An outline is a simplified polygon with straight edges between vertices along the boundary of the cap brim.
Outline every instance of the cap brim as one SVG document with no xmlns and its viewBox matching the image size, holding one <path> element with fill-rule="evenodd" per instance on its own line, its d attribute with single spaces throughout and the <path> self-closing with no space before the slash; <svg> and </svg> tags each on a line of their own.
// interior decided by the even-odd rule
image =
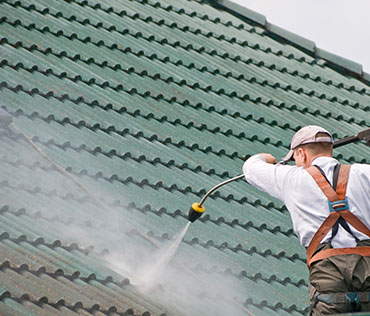
<svg viewBox="0 0 370 316">
<path fill-rule="evenodd" d="M 283 162 L 287 162 L 293 160 L 294 150 L 290 150 L 286 156 L 282 159 Z"/>
</svg>

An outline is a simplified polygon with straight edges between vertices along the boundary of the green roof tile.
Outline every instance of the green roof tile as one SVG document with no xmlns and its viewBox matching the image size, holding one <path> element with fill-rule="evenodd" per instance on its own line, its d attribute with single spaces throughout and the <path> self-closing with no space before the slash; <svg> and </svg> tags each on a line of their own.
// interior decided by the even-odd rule
<svg viewBox="0 0 370 316">
<path fill-rule="evenodd" d="M 191 204 L 199 201 L 211 187 L 242 172 L 243 161 L 256 152 L 270 152 L 279 158 L 285 155 L 294 131 L 306 124 L 324 125 L 336 139 L 355 134 L 369 126 L 369 84 L 358 65 L 316 48 L 313 42 L 269 24 L 264 17 L 244 9 L 245 18 L 233 13 L 236 7 L 230 2 L 147 0 L 111 1 L 83 0 L 55 1 L 7 0 L 1 2 L 0 78 L 1 108 L 11 114 L 12 122 L 8 127 L 0 125 L 0 160 L 2 178 L 0 182 L 0 251 L 4 255 L 0 265 L 0 314 L 13 315 L 159 315 L 270 315 L 304 315 L 308 309 L 308 284 L 304 250 L 294 234 L 289 214 L 281 202 L 271 198 L 241 180 L 230 184 L 213 193 L 205 203 L 206 214 L 190 227 L 169 266 L 174 276 L 185 276 L 187 289 L 168 287 L 163 279 L 159 292 L 145 293 L 129 282 L 136 279 L 130 265 L 142 265 L 158 248 L 170 243 L 187 222 L 186 217 Z M 352 144 L 335 150 L 335 156 L 342 162 L 368 162 L 366 144 Z M 190 292 L 203 300 L 194 300 L 192 307 L 176 290 Z M 223 287 L 222 295 L 217 289 L 220 283 Z"/>
</svg>

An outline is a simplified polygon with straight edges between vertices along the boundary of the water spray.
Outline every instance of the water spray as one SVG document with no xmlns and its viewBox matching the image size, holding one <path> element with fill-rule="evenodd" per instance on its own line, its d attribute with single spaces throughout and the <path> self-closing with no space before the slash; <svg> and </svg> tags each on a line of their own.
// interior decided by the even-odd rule
<svg viewBox="0 0 370 316">
<path fill-rule="evenodd" d="M 10 131 L 16 132 L 21 135 L 22 135 L 26 142 L 30 144 L 35 151 L 39 153 L 41 157 L 52 164 L 56 169 L 59 172 L 68 178 L 78 186 L 96 205 L 107 213 L 111 212 L 110 211 L 110 207 L 106 205 L 99 201 L 92 192 L 75 177 L 72 173 L 67 171 L 67 170 L 52 159 L 33 141 L 31 137 L 24 132 L 13 122 L 13 118 L 4 108 L 0 107 L 0 129 L 6 129 Z M 158 243 L 152 238 L 143 232 L 136 230 L 137 234 L 157 248 L 159 248 Z"/>
<path fill-rule="evenodd" d="M 193 203 L 189 210 L 188 217 L 188 221 L 192 222 L 196 221 L 205 212 L 205 208 L 203 204 L 210 194 L 224 185 L 229 183 L 240 179 L 244 177 L 244 173 L 240 175 L 236 176 L 220 183 L 215 186 L 208 191 L 203 197 L 199 203 Z M 350 143 L 356 142 L 360 140 L 365 140 L 367 145 L 370 146 L 370 128 L 369 128 L 353 136 L 346 137 L 338 140 L 333 143 L 333 149 Z M 281 161 L 277 164 L 283 164 Z"/>
</svg>

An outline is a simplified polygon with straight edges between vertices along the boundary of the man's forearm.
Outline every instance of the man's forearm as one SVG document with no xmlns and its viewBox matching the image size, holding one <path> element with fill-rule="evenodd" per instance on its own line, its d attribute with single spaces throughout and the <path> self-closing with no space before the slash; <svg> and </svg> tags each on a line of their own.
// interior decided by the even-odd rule
<svg viewBox="0 0 370 316">
<path fill-rule="evenodd" d="M 277 162 L 276 158 L 272 155 L 268 153 L 260 153 L 256 155 L 262 156 L 265 160 L 266 163 L 272 164 L 276 164 Z"/>
</svg>

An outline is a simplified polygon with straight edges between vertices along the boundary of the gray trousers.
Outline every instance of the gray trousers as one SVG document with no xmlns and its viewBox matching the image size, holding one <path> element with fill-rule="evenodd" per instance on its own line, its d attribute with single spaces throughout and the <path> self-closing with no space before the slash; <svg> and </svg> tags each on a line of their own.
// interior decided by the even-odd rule
<svg viewBox="0 0 370 316">
<path fill-rule="evenodd" d="M 315 299 L 315 294 L 347 293 L 350 292 L 370 292 L 370 257 L 363 257 L 359 255 L 340 255 L 324 259 L 313 264 L 310 269 L 310 303 L 311 309 L 310 316 L 328 315 L 352 312 L 351 306 L 343 302 L 330 303 Z M 360 304 L 360 311 L 370 311 L 370 302 L 362 300 Z M 370 240 L 367 240 L 358 242 L 358 246 L 370 246 Z M 318 247 L 318 251 L 332 247 L 328 244 L 323 244 Z"/>
</svg>

